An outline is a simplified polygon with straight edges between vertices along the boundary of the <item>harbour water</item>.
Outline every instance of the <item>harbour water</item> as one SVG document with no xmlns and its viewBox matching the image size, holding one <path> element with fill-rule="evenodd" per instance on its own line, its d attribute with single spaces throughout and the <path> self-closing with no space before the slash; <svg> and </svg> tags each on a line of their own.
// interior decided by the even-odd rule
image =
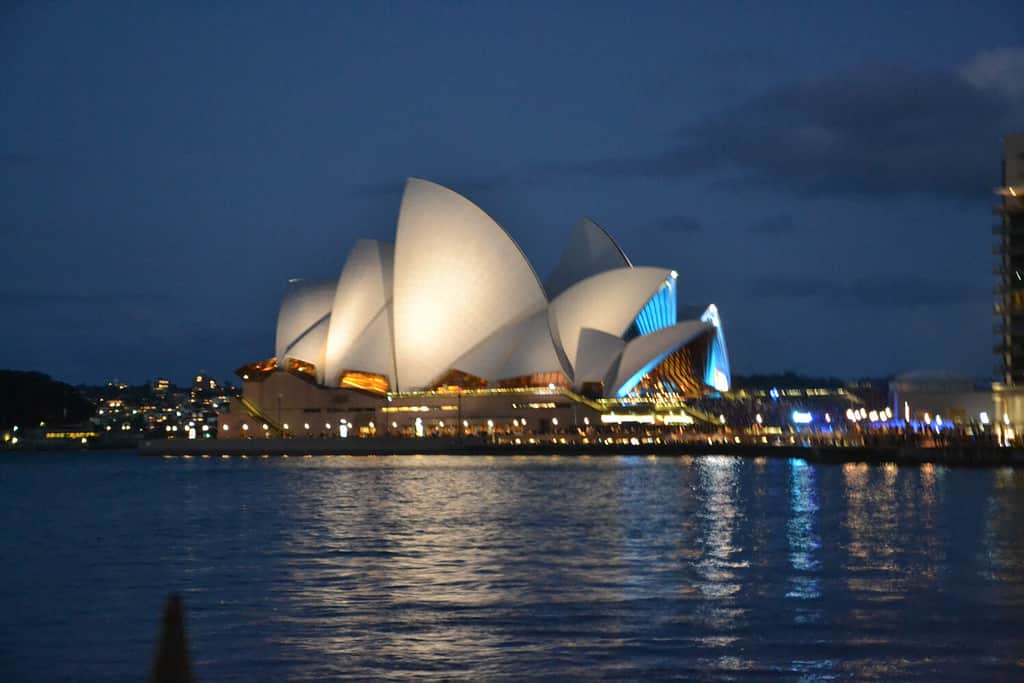
<svg viewBox="0 0 1024 683">
<path fill-rule="evenodd" d="M 1024 678 L 1024 470 L 858 464 L 820 465 L 794 459 L 744 459 L 729 457 L 434 457 L 144 458 L 128 453 L 4 455 L 0 460 L 0 500 L 5 514 L 0 534 L 0 681 L 137 681 L 149 671 L 164 596 L 175 590 L 183 599 L 195 675 L 205 681 L 364 679 L 629 679 L 669 677 L 693 680 L 1019 680 Z"/>
</svg>

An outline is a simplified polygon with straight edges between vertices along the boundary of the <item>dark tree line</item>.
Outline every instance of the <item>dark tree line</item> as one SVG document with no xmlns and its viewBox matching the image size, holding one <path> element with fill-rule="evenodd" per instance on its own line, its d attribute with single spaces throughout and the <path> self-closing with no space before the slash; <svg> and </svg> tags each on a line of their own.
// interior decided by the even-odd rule
<svg viewBox="0 0 1024 683">
<path fill-rule="evenodd" d="M 0 427 L 7 428 L 17 425 L 23 428 L 37 427 L 41 421 L 49 425 L 73 424 L 87 419 L 94 414 L 94 406 L 73 387 L 65 383 L 56 381 L 43 373 L 7 370 L 0 370 Z"/>
</svg>

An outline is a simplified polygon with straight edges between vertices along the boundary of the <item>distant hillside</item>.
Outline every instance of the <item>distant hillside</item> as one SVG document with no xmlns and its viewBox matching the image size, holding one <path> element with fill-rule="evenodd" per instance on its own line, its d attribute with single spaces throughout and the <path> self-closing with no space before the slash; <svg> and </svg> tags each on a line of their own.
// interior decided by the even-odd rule
<svg viewBox="0 0 1024 683">
<path fill-rule="evenodd" d="M 50 425 L 68 424 L 80 422 L 94 415 L 94 406 L 80 394 L 77 389 L 65 383 L 56 381 L 43 373 L 7 370 L 0 370 L 0 427 L 6 428 L 16 425 L 26 428 L 37 426 L 42 421 Z"/>
<path fill-rule="evenodd" d="M 842 388 L 850 383 L 837 377 L 818 377 L 803 375 L 793 372 L 780 373 L 743 375 L 733 375 L 732 384 L 735 389 L 762 390 L 767 390 L 773 387 L 780 389 L 791 389 L 811 387 L 824 388 Z"/>
</svg>

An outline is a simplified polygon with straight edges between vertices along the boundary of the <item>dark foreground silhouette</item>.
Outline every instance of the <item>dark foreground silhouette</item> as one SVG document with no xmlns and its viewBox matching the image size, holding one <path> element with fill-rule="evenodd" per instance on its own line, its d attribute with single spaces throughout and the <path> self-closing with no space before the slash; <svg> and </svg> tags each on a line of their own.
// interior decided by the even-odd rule
<svg viewBox="0 0 1024 683">
<path fill-rule="evenodd" d="M 170 594 L 165 604 L 161 634 L 149 679 L 154 683 L 192 683 L 194 679 L 192 675 L 184 623 L 183 603 L 177 594 Z"/>
</svg>

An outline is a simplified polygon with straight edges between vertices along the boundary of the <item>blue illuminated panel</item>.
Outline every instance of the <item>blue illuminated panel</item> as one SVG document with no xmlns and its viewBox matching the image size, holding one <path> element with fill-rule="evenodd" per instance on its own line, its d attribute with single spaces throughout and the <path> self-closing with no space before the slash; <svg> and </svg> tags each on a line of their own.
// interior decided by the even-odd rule
<svg viewBox="0 0 1024 683">
<path fill-rule="evenodd" d="M 731 384 L 731 376 L 726 346 L 717 307 L 712 303 L 701 317 L 701 321 L 715 325 L 715 335 L 708 358 L 708 362 L 704 382 L 718 391 L 728 391 Z"/>
<path fill-rule="evenodd" d="M 624 383 L 617 393 L 618 398 L 625 398 L 641 380 L 664 360 L 672 351 L 668 351 L 652 359 L 629 379 Z"/>
<path fill-rule="evenodd" d="M 653 332 L 677 324 L 677 306 L 676 277 L 670 277 L 662 286 L 648 301 L 639 313 L 624 336 L 624 340 L 628 341 L 633 338 Z"/>
</svg>

